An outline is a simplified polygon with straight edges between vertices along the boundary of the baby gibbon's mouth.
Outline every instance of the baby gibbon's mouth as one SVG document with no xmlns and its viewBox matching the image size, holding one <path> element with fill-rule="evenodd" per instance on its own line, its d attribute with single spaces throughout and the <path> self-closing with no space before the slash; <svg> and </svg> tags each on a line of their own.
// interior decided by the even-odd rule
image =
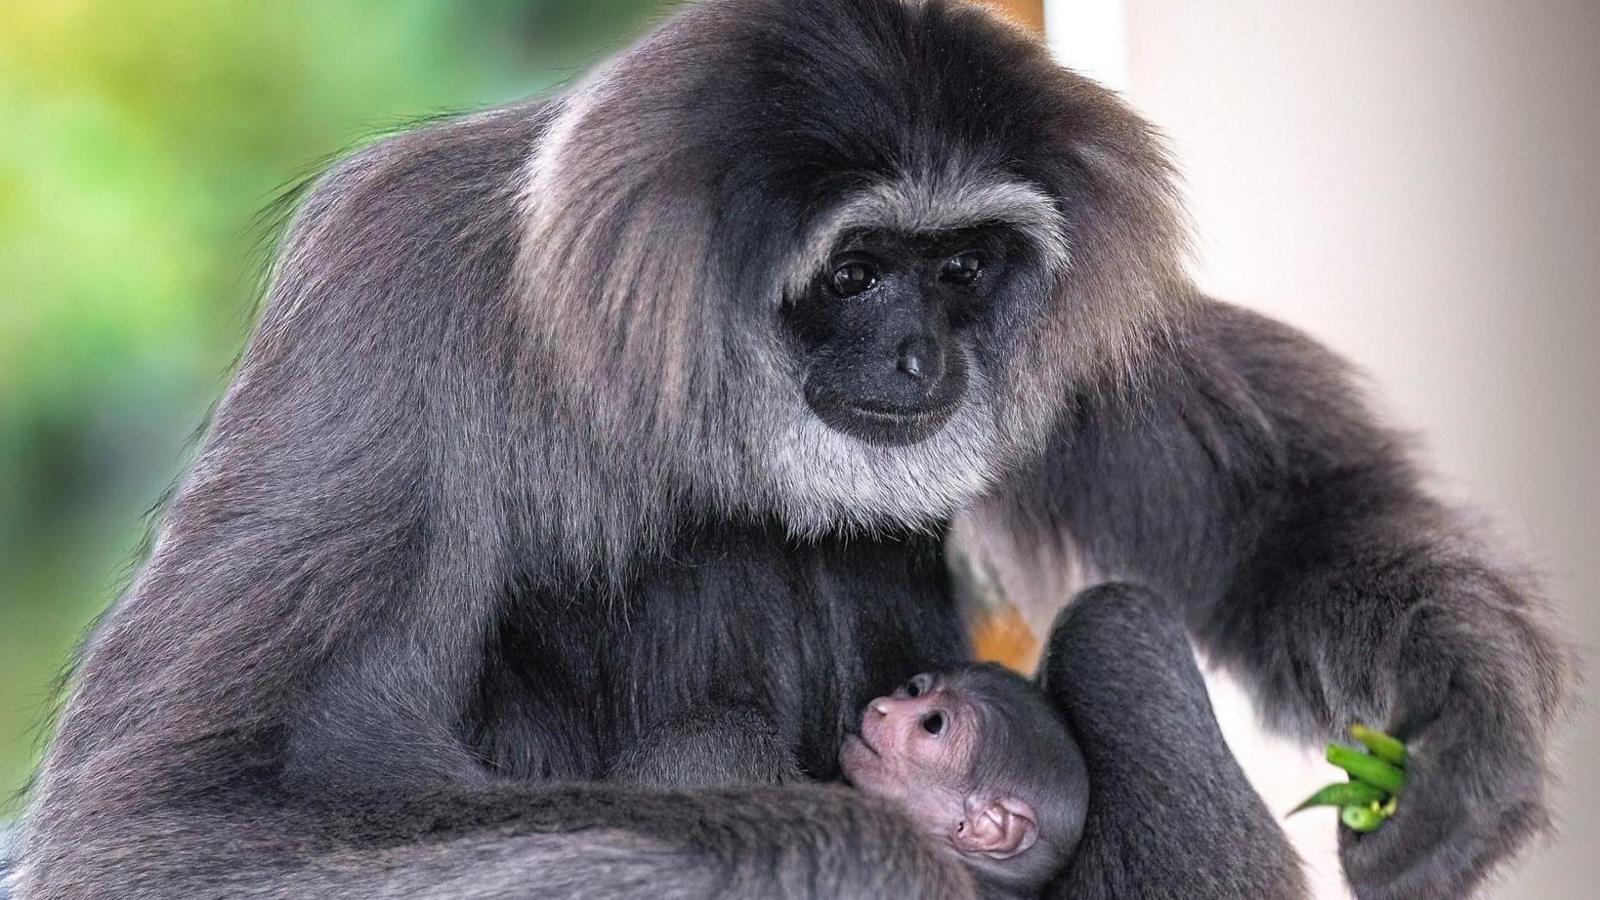
<svg viewBox="0 0 1600 900">
<path fill-rule="evenodd" d="M 853 741 L 858 743 L 867 750 L 875 757 L 881 757 L 881 755 L 874 746 L 867 741 L 862 734 L 852 731 L 846 731 L 846 742 Z"/>
</svg>

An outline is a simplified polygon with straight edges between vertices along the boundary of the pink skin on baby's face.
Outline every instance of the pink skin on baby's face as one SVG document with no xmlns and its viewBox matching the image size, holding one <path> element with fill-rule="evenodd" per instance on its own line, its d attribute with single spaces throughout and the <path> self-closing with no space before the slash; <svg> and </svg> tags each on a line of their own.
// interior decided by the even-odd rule
<svg viewBox="0 0 1600 900">
<path fill-rule="evenodd" d="M 971 751 L 976 739 L 969 710 L 959 709 L 941 682 L 929 675 L 920 675 L 890 695 L 869 701 L 864 711 L 859 734 L 848 734 L 841 751 L 841 767 L 850 782 L 865 791 L 898 800 L 910 807 L 917 821 L 959 819 L 966 779 L 971 767 Z"/>
<path fill-rule="evenodd" d="M 976 709 L 940 677 L 923 674 L 897 689 L 893 694 L 870 701 L 865 708 L 859 734 L 848 734 L 841 749 L 840 766 L 850 783 L 867 792 L 898 801 L 920 827 L 948 843 L 960 853 L 1003 859 L 1028 849 L 1037 837 L 1033 809 L 1006 794 L 970 784 L 975 751 L 982 743 Z"/>
</svg>

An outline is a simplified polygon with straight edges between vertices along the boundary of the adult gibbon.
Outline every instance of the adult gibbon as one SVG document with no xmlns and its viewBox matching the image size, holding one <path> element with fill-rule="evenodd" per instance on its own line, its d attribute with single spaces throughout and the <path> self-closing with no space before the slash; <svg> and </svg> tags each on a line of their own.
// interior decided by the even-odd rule
<svg viewBox="0 0 1600 900">
<path fill-rule="evenodd" d="M 21 897 L 823 895 L 967 896 L 974 886 L 890 808 L 834 786 L 841 735 L 865 700 L 916 673 L 963 660 L 968 651 L 945 563 L 952 525 L 1034 568 L 1011 574 L 1031 584 L 1132 581 L 1156 590 L 1211 656 L 1248 682 L 1272 723 L 1317 741 L 1358 720 L 1388 727 L 1413 747 L 1411 781 L 1392 821 L 1342 846 L 1344 867 L 1360 897 L 1458 897 L 1545 824 L 1545 744 L 1564 697 L 1566 655 L 1539 620 L 1539 602 L 1420 483 L 1398 440 L 1365 410 L 1338 359 L 1290 329 L 1199 295 L 1185 274 L 1169 168 L 1150 129 L 1107 90 L 1056 66 L 1035 40 L 975 7 L 945 0 L 710 0 L 693 6 L 562 94 L 429 125 L 364 149 L 319 179 L 286 236 L 261 319 L 197 459 L 161 520 L 151 556 L 91 638 L 33 795 L 16 878 Z M 1151 833 L 1183 854 L 1184 833 L 1105 827 L 1095 864 L 1058 887 L 1064 897 L 1116 883 L 1148 894 L 1198 896 L 1226 879 L 1140 885 Z M 674 783 L 662 787 L 629 766 L 643 753 Z M 1085 757 L 1108 758 L 1086 733 Z M 1229 866 L 1225 851 L 1194 864 Z"/>
</svg>

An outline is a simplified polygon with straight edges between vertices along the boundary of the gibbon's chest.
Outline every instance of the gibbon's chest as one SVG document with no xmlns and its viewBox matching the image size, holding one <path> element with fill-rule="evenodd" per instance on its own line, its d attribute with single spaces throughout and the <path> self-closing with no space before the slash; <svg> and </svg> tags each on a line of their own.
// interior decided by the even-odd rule
<svg viewBox="0 0 1600 900">
<path fill-rule="evenodd" d="M 842 728 L 851 725 L 865 702 L 921 670 L 967 658 L 966 640 L 951 594 L 940 536 L 925 535 L 793 541 L 777 529 L 725 527 L 698 532 L 686 539 L 670 561 L 652 569 L 626 603 L 627 623 L 605 654 L 615 653 L 619 678 L 611 685 L 615 714 L 612 723 L 621 733 L 712 704 L 745 704 L 768 712 L 799 754 L 803 766 L 814 775 L 831 776 Z M 650 679 L 648 690 L 638 690 L 640 674 Z"/>
<path fill-rule="evenodd" d="M 640 571 L 624 597 L 607 603 L 581 596 L 523 595 L 495 638 L 473 725 L 482 753 L 512 761 L 506 774 L 596 776 L 609 758 L 650 727 L 724 706 L 751 706 L 770 716 L 810 776 L 832 778 L 843 727 L 853 726 L 864 702 L 923 670 L 968 658 L 967 642 L 951 592 L 939 534 L 794 541 L 777 528 L 717 526 L 688 533 L 668 557 Z M 529 738 L 558 745 L 537 755 L 536 770 L 520 774 Z"/>
</svg>

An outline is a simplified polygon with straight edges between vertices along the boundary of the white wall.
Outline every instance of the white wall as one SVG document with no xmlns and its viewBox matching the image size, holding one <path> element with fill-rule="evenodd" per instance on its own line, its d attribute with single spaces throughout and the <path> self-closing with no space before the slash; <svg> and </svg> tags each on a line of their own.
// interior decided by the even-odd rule
<svg viewBox="0 0 1600 900">
<path fill-rule="evenodd" d="M 1057 0 L 1048 7 L 1057 48 L 1063 19 L 1091 23 L 1105 8 L 1115 10 L 1126 38 L 1126 94 L 1168 136 L 1185 178 L 1199 238 L 1196 274 L 1210 291 L 1297 324 L 1359 363 L 1390 419 L 1425 436 L 1424 452 L 1447 496 L 1470 499 L 1493 517 L 1503 535 L 1543 566 L 1572 638 L 1587 648 L 1600 645 L 1600 459 L 1600 96 L 1600 1 L 1505 2 L 1501 0 L 1208 0 Z M 1565 781 L 1557 790 L 1564 837 L 1523 864 L 1496 895 L 1508 897 L 1600 897 L 1600 775 L 1592 763 L 1600 749 L 1600 721 L 1589 707 L 1566 742 Z M 1299 750 L 1260 736 L 1237 690 L 1222 684 L 1215 695 L 1231 741 L 1275 809 L 1286 809 L 1328 777 Z M 1330 813 L 1291 819 L 1289 829 L 1320 876 L 1320 896 L 1341 897 Z"/>
</svg>

